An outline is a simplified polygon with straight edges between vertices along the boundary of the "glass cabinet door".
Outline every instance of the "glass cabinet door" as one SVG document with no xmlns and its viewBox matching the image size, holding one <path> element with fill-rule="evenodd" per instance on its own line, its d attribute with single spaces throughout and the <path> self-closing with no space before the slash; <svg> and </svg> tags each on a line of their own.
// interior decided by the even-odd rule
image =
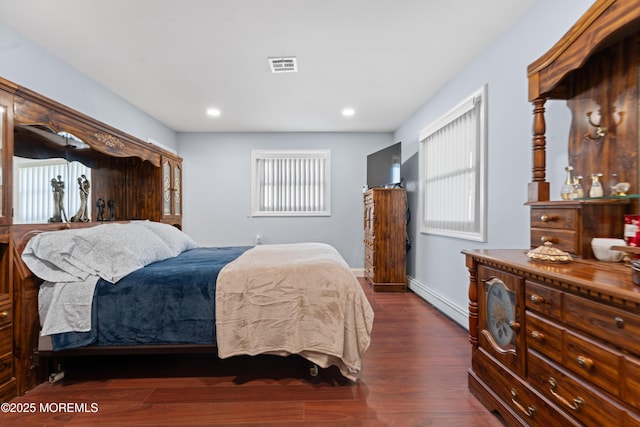
<svg viewBox="0 0 640 427">
<path fill-rule="evenodd" d="M 174 197 L 174 215 L 179 216 L 181 215 L 181 167 L 178 163 L 174 167 L 174 192 L 175 190 Z"/>
<path fill-rule="evenodd" d="M 166 217 L 171 215 L 171 208 L 172 206 L 171 202 L 172 198 L 171 195 L 171 166 L 169 162 L 165 160 L 162 165 L 163 183 L 163 199 L 162 216 Z"/>
<path fill-rule="evenodd" d="M 181 192 L 182 184 L 182 167 L 180 161 L 171 157 L 167 157 L 162 159 L 162 177 L 163 181 L 162 196 L 162 219 L 168 222 L 179 223 L 181 219 L 182 209 L 182 196 Z"/>
</svg>

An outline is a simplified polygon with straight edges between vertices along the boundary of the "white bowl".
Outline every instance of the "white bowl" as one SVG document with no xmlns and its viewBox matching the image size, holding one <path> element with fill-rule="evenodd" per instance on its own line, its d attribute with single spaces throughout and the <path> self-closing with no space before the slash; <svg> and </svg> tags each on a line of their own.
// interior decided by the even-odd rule
<svg viewBox="0 0 640 427">
<path fill-rule="evenodd" d="M 624 256 L 624 252 L 610 249 L 613 246 L 626 246 L 626 242 L 622 239 L 610 238 L 593 238 L 591 242 L 592 249 L 596 258 L 601 261 L 612 262 L 617 262 L 621 261 Z"/>
</svg>

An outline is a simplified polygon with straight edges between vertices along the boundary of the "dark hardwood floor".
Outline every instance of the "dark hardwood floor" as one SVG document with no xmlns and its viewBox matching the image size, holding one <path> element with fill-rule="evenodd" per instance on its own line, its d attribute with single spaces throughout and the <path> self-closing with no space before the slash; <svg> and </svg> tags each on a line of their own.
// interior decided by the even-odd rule
<svg viewBox="0 0 640 427">
<path fill-rule="evenodd" d="M 15 426 L 215 426 L 403 426 L 503 426 L 500 420 L 484 408 L 467 390 L 467 372 L 470 362 L 470 348 L 467 332 L 413 293 L 374 293 L 362 284 L 375 312 L 372 344 L 365 357 L 360 379 L 354 383 L 346 381 L 333 369 L 324 370 L 312 381 L 306 361 L 296 356 L 284 358 L 273 356 L 243 357 L 220 360 L 211 354 L 138 356 L 95 356 L 65 361 L 65 380 L 54 384 L 44 383 L 27 394 L 12 401 L 14 408 L 33 413 L 0 413 L 0 424 Z"/>
</svg>

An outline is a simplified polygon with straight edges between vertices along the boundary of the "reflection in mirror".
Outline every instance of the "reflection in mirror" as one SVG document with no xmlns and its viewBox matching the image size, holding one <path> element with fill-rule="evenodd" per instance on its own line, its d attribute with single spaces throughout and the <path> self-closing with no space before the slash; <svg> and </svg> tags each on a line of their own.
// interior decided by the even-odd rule
<svg viewBox="0 0 640 427">
<path fill-rule="evenodd" d="M 80 211 L 81 206 L 86 206 L 86 217 L 90 218 L 90 199 L 83 196 L 83 184 L 85 176 L 87 183 L 91 180 L 91 168 L 77 160 L 90 156 L 83 154 L 91 151 L 89 146 L 75 136 L 65 132 L 58 133 L 44 125 L 16 125 L 14 129 L 14 172 L 13 189 L 14 223 L 19 224 L 29 223 L 68 222 Z"/>
<path fill-rule="evenodd" d="M 14 223 L 18 224 L 31 223 L 68 222 L 81 206 L 81 192 L 76 180 L 84 174 L 90 182 L 91 178 L 91 169 L 78 162 L 68 162 L 64 159 L 29 159 L 14 157 Z M 91 203 L 86 203 L 90 217 Z"/>
</svg>

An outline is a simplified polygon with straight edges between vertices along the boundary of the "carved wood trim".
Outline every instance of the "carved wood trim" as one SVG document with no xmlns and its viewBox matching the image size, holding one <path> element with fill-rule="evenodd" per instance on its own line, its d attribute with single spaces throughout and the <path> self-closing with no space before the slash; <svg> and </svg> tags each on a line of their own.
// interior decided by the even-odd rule
<svg viewBox="0 0 640 427">
<path fill-rule="evenodd" d="M 549 66 L 565 52 L 578 38 L 582 34 L 589 29 L 593 23 L 609 6 L 618 0 L 604 0 L 594 4 L 568 32 L 546 53 L 528 67 L 528 75 L 530 76 Z"/>
<path fill-rule="evenodd" d="M 19 86 L 7 80 L 0 77 L 0 90 L 2 90 L 9 93 L 14 94 L 17 92 Z"/>
<path fill-rule="evenodd" d="M 588 297 L 601 302 L 605 302 L 618 307 L 636 310 L 640 310 L 640 298 L 635 294 L 629 298 L 619 291 L 618 286 L 614 283 L 607 283 L 606 287 L 599 283 L 587 281 L 580 276 L 584 273 L 580 271 L 598 267 L 590 266 L 591 261 L 576 261 L 567 265 L 559 264 L 554 268 L 543 271 L 536 271 L 535 267 L 527 268 L 529 262 L 536 266 L 534 261 L 526 261 L 522 263 L 515 261 L 517 250 L 510 251 L 498 251 L 495 256 L 489 252 L 481 253 L 476 253 L 469 251 L 462 252 L 467 256 L 467 266 L 472 262 L 501 270 L 519 276 L 526 280 L 530 280 L 550 285 L 567 292 Z M 620 276 L 620 282 L 625 284 L 631 281 L 630 277 L 631 271 L 626 271 L 629 276 L 624 279 Z M 525 259 L 524 250 L 516 257 Z M 624 269 L 626 267 L 618 266 Z"/>
<path fill-rule="evenodd" d="M 137 157 L 144 161 L 148 161 L 159 168 L 162 155 L 176 157 L 174 154 L 152 144 L 148 143 L 59 103 L 30 90 L 19 86 L 15 86 L 15 99 L 14 104 L 15 112 L 14 119 L 17 124 L 32 124 L 37 123 L 46 125 L 57 131 L 66 131 L 78 137 L 97 151 L 110 156 L 121 157 Z"/>
<path fill-rule="evenodd" d="M 554 46 L 537 60 L 530 64 L 528 68 L 529 86 L 529 101 L 545 96 L 562 99 L 566 97 L 562 80 L 572 71 L 582 66 L 586 60 L 614 34 L 621 32 L 624 27 L 640 19 L 640 0 L 598 0 Z"/>
</svg>

